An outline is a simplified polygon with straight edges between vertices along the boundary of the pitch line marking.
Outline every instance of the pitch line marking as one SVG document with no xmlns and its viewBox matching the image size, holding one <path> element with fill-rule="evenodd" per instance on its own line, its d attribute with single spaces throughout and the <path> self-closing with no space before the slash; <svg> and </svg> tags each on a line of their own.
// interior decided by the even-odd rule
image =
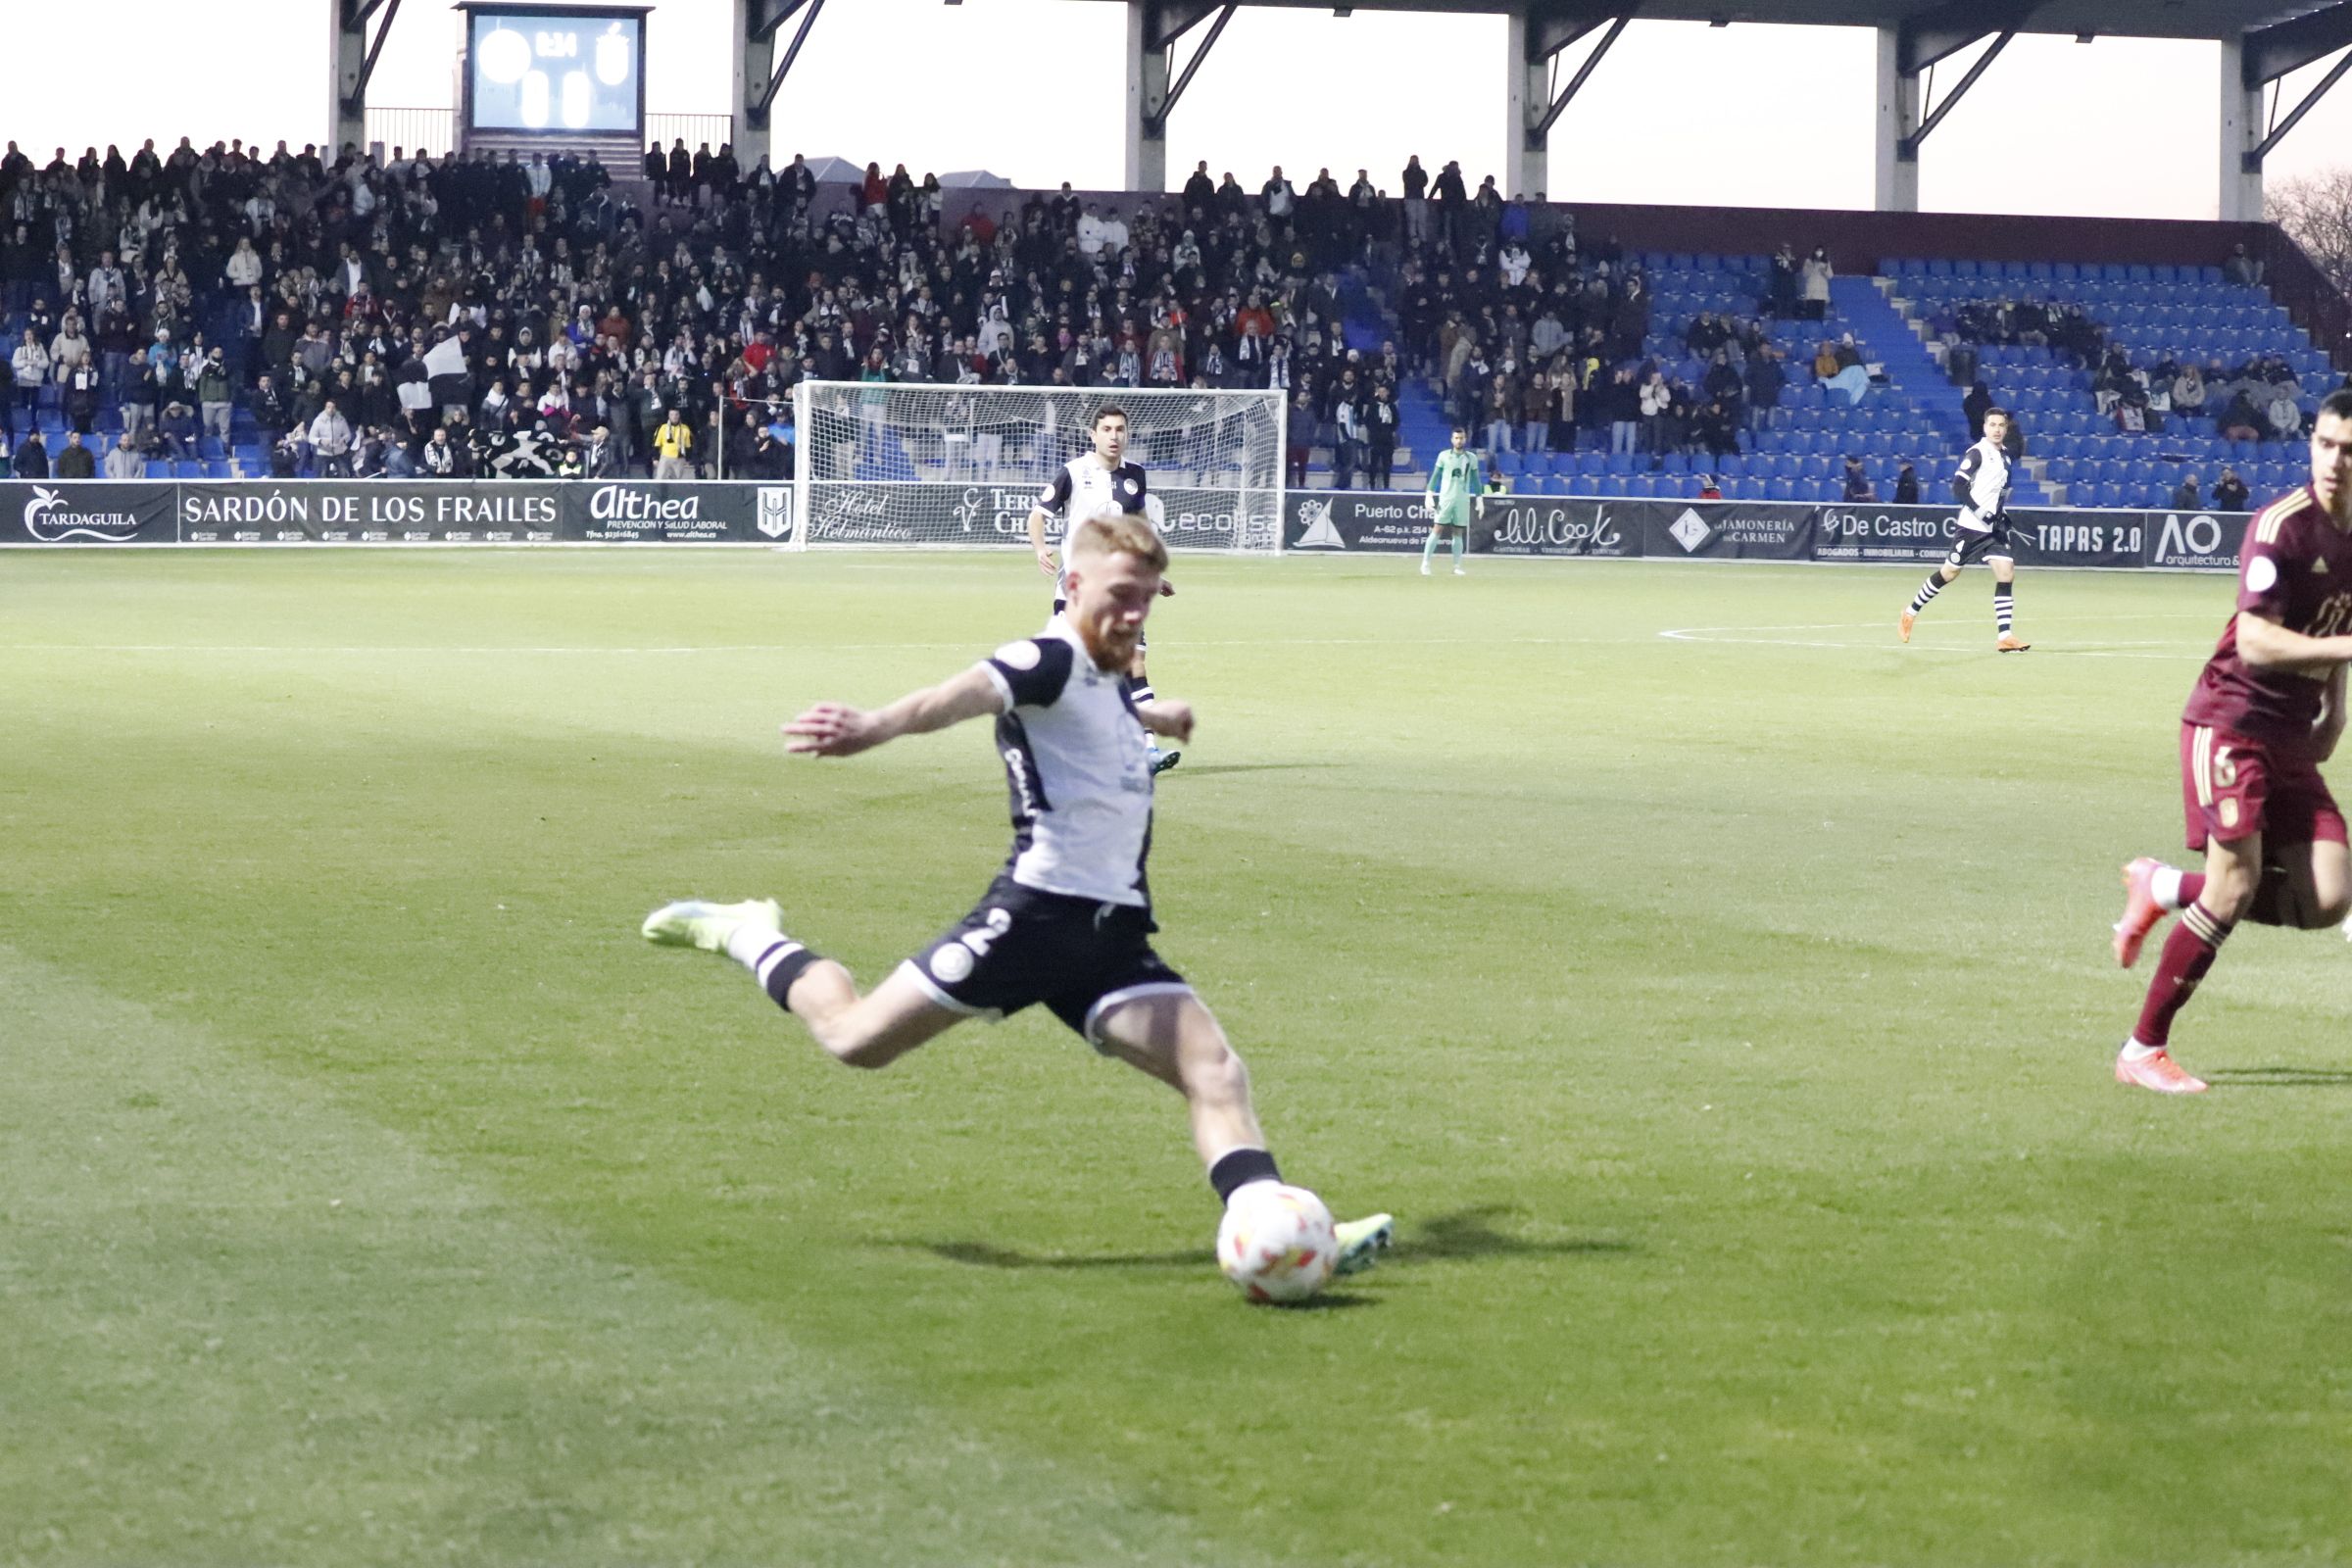
<svg viewBox="0 0 2352 1568">
<path fill-rule="evenodd" d="M 1788 631 L 1886 630 L 1885 621 L 1807 623 L 1780 625 L 1707 626 L 1665 629 L 1657 634 L 1662 639 L 1693 644 L 1896 652 L 1967 656 L 1983 652 L 1976 644 L 1917 643 L 1905 646 L 1893 641 L 1859 641 L 1774 637 L 1738 634 Z M 2179 662 L 2199 656 L 2201 645 L 2163 640 L 2128 640 L 2093 649 L 2044 648 L 2053 657 Z M 2098 614 L 2067 617 L 2069 623 L 2199 619 L 2199 612 Z M 2132 652 L 2139 649 L 2164 649 L 2168 652 Z"/>
</svg>

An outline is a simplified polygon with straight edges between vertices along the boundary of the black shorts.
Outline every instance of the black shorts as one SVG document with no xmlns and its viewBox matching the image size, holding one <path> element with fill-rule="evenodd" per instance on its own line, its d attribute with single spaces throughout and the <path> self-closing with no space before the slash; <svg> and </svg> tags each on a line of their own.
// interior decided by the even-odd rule
<svg viewBox="0 0 2352 1568">
<path fill-rule="evenodd" d="M 1956 569 L 1980 560 L 1990 558 L 2014 559 L 2010 521 L 2005 514 L 1996 516 L 1990 528 L 1982 532 L 1962 527 L 1944 564 Z"/>
<path fill-rule="evenodd" d="M 1072 1030 L 1099 1047 L 1096 1025 L 1106 1006 L 1139 996 L 1191 992 L 1191 986 L 1153 951 L 1148 939 L 1156 928 L 1146 909 L 1043 892 L 1015 883 L 1008 874 L 1001 874 L 971 912 L 906 963 L 918 985 L 940 1005 L 970 1016 L 1003 1017 L 1042 1002 Z"/>
</svg>

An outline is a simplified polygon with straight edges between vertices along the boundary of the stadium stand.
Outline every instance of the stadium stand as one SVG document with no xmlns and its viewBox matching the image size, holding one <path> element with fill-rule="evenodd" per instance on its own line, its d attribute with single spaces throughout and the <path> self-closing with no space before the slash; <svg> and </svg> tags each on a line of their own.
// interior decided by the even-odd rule
<svg viewBox="0 0 2352 1568">
<path fill-rule="evenodd" d="M 350 155 L 329 167 L 316 150 L 193 146 L 35 164 L 12 143 L 0 161 L 0 296 L 11 345 L 4 436 L 39 429 L 45 466 L 78 427 L 109 460 L 185 477 L 331 472 L 514 475 L 653 471 L 655 428 L 674 406 L 696 433 L 696 449 L 665 471 L 775 477 L 790 472 L 789 389 L 803 376 L 1121 386 L 1272 386 L 1292 394 L 1291 483 L 1412 486 L 1457 421 L 1520 492 L 1779 500 L 1942 500 L 1943 481 L 1987 400 L 2014 407 L 2027 450 L 2021 504 L 2162 505 L 2192 470 L 2209 487 L 2227 462 L 2258 492 L 2284 482 L 2294 458 L 2277 391 L 2305 413 L 2338 378 L 2257 280 L 2207 269 L 1903 260 L 1839 277 L 1825 255 L 1636 251 L 1579 236 L 1570 208 L 1510 202 L 1446 165 L 1418 203 L 1320 174 L 1301 191 L 1276 173 L 1253 192 L 1200 169 L 1178 197 L 957 192 L 869 164 L 861 180 L 821 184 L 804 164 L 743 172 L 726 149 L 613 172 L 592 160 Z"/>
<path fill-rule="evenodd" d="M 2308 422 L 2321 398 L 2344 380 L 2240 262 L 2234 280 L 2223 269 L 2021 264 L 1998 266 L 1906 259 L 1882 265 L 1896 302 L 1964 371 L 1971 362 L 1992 400 L 2016 410 L 2056 496 L 2074 505 L 2165 507 L 2191 476 L 2208 490 L 2227 466 L 2252 490 L 2269 494 L 2301 481 Z"/>
</svg>

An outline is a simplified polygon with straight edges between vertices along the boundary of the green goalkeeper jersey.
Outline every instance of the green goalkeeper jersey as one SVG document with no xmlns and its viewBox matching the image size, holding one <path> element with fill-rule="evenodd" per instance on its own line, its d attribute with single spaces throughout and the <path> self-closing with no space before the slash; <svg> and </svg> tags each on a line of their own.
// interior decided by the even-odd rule
<svg viewBox="0 0 2352 1568">
<path fill-rule="evenodd" d="M 1458 451 L 1447 449 L 1440 454 L 1434 463 L 1428 492 L 1434 496 L 1440 519 L 1451 522 L 1458 516 L 1465 521 L 1472 502 L 1483 490 L 1481 465 L 1477 456 L 1468 450 Z"/>
</svg>

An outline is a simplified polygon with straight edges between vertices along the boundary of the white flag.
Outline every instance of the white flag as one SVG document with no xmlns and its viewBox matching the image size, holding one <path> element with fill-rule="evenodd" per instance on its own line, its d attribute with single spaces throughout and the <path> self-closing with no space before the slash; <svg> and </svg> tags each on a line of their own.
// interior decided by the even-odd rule
<svg viewBox="0 0 2352 1568">
<path fill-rule="evenodd" d="M 461 339 L 452 334 L 426 353 L 422 362 L 430 377 L 466 375 L 467 365 Z"/>
</svg>

